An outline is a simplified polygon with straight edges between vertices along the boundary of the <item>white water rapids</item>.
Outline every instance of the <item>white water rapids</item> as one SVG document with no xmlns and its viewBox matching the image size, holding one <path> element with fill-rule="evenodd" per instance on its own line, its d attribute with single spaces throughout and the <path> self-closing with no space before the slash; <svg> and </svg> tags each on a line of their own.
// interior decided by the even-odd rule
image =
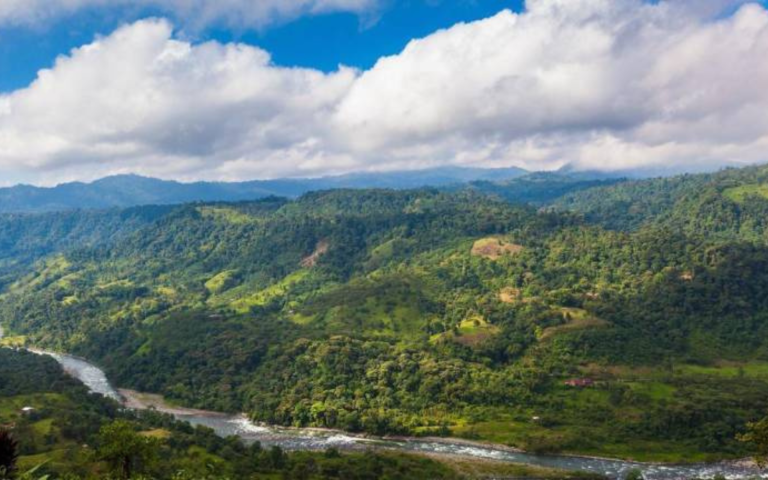
<svg viewBox="0 0 768 480">
<path fill-rule="evenodd" d="M 767 474 L 744 462 L 726 462 L 715 464 L 668 465 L 638 463 L 619 460 L 591 458 L 561 455 L 538 455 L 516 451 L 502 446 L 495 446 L 449 439 L 422 439 L 418 438 L 396 439 L 361 437 L 334 431 L 311 429 L 289 429 L 256 425 L 244 416 L 177 408 L 167 409 L 178 419 L 194 425 L 201 425 L 211 428 L 220 436 L 236 435 L 246 442 L 260 441 L 265 446 L 278 445 L 288 450 L 320 450 L 332 447 L 348 450 L 365 450 L 371 448 L 427 453 L 437 455 L 487 459 L 567 470 L 598 473 L 614 479 L 624 478 L 631 470 L 640 469 L 647 480 L 705 479 L 723 475 L 728 479 L 768 478 Z M 36 353 L 50 356 L 60 363 L 68 374 L 79 380 L 93 392 L 112 398 L 124 404 L 126 399 L 111 384 L 101 369 L 85 360 L 64 354 L 35 350 L 29 350 Z M 4 335 L 0 326 L 0 339 Z"/>
</svg>

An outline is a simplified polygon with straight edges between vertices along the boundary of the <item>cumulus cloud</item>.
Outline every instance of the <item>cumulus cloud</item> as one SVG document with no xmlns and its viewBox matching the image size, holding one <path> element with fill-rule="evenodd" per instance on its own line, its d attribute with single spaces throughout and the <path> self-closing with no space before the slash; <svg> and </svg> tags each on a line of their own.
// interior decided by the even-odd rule
<svg viewBox="0 0 768 480">
<path fill-rule="evenodd" d="M 0 116 L 0 164 L 5 167 L 22 166 L 44 172 L 65 169 L 89 173 L 136 170 L 168 176 L 183 176 L 189 172 L 204 176 L 209 169 L 233 170 L 229 164 L 248 164 L 252 176 L 286 173 L 285 165 L 271 159 L 274 152 L 291 152 L 326 135 L 325 119 L 355 79 L 354 71 L 343 69 L 331 75 L 312 70 L 279 68 L 271 64 L 269 55 L 263 50 L 239 44 L 223 45 L 213 42 L 194 46 L 171 38 L 172 28 L 166 21 L 148 19 L 120 29 L 110 36 L 76 50 L 69 56 L 59 58 L 52 69 L 41 71 L 32 86 L 4 98 Z"/>
<path fill-rule="evenodd" d="M 125 27 L 60 59 L 28 87 L 0 98 L 0 168 L 31 172 L 41 180 L 81 178 L 126 171 L 186 179 L 231 179 L 325 174 L 365 169 L 414 168 L 448 164 L 482 166 L 518 165 L 531 169 L 554 169 L 569 163 L 573 168 L 611 170 L 669 168 L 683 170 L 768 161 L 768 13 L 761 5 L 722 0 L 646 3 L 639 0 L 529 0 L 525 13 L 502 12 L 490 18 L 453 27 L 412 42 L 399 54 L 381 59 L 367 72 L 344 68 L 328 74 L 309 69 L 288 69 L 274 65 L 265 51 L 247 45 L 207 43 L 196 45 L 174 39 L 170 23 L 160 20 L 142 21 Z M 719 15 L 726 7 L 736 7 L 733 14 Z"/>
<path fill-rule="evenodd" d="M 286 21 L 304 15 L 318 14 L 341 11 L 362 14 L 370 14 L 378 7 L 378 0 L 1 0 L 0 5 L 0 24 L 34 25 L 87 8 L 119 7 L 124 6 L 137 7 L 146 6 L 155 8 L 175 16 L 193 28 L 199 28 L 211 24 L 223 24 L 243 28 L 254 27 L 259 28 L 272 23 Z"/>
<path fill-rule="evenodd" d="M 475 151 L 489 161 L 506 159 L 534 167 L 573 162 L 585 168 L 620 169 L 652 164 L 768 160 L 761 149 L 768 131 L 768 70 L 768 12 L 758 5 L 744 5 L 734 16 L 717 20 L 702 15 L 702 4 L 671 3 L 647 4 L 634 0 L 529 0 L 526 14 L 503 12 L 492 18 L 455 27 L 412 42 L 401 54 L 380 60 L 373 69 L 361 75 L 334 118 L 360 151 L 424 144 L 449 157 Z M 721 158 L 714 150 L 728 145 L 733 157 Z"/>
</svg>

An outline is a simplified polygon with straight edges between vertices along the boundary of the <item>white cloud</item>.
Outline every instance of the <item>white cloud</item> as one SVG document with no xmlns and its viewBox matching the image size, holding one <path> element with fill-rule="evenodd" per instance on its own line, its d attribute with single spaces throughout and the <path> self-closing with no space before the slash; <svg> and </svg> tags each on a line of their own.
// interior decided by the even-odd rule
<svg viewBox="0 0 768 480">
<path fill-rule="evenodd" d="M 378 0 L 0 0 L 0 24 L 33 25 L 73 13 L 84 8 L 125 7 L 149 6 L 174 15 L 191 27 L 196 28 L 211 24 L 225 24 L 241 28 L 254 27 L 259 28 L 272 23 L 290 20 L 299 16 L 341 11 L 359 14 L 372 14 L 378 6 Z"/>
<path fill-rule="evenodd" d="M 122 28 L 110 36 L 74 51 L 70 56 L 59 58 L 52 69 L 42 71 L 32 85 L 5 98 L 5 114 L 0 117 L 0 165 L 6 168 L 23 166 L 43 172 L 61 170 L 90 175 L 115 171 L 134 170 L 169 176 L 203 175 L 230 162 L 247 160 L 254 176 L 286 173 L 285 165 L 261 161 L 273 152 L 290 151 L 315 136 L 324 135 L 325 119 L 355 78 L 354 72 L 345 68 L 330 76 L 313 70 L 279 68 L 272 65 L 268 53 L 245 45 L 209 43 L 195 46 L 171 39 L 171 26 L 165 21 L 148 20 Z"/>
<path fill-rule="evenodd" d="M 743 6 L 735 16 L 714 21 L 682 3 L 652 5 L 633 0 L 529 0 L 527 13 L 518 15 L 507 11 L 481 22 L 458 26 L 411 43 L 400 55 L 381 59 L 373 69 L 363 74 L 341 105 L 335 119 L 361 152 L 399 145 L 426 144 L 450 158 L 453 152 L 465 153 L 494 143 L 500 147 L 488 155 L 487 161 L 509 159 L 534 168 L 542 162 L 548 166 L 570 161 L 587 168 L 619 169 L 640 164 L 768 160 L 765 150 L 754 149 L 768 133 L 768 24 L 768 13 L 758 5 Z M 732 158 L 713 157 L 714 147 L 733 143 Z M 525 157 L 536 146 L 533 162 Z"/>
<path fill-rule="evenodd" d="M 140 21 L 63 57 L 28 88 L 0 98 L 0 169 L 31 173 L 42 182 L 130 171 L 175 178 L 229 179 L 322 174 L 364 169 L 419 167 L 453 164 L 496 166 L 513 164 L 533 169 L 554 169 L 568 162 L 578 168 L 612 170 L 654 168 L 697 169 L 727 164 L 768 161 L 768 10 L 756 4 L 742 5 L 733 16 L 712 16 L 737 2 L 681 0 L 651 4 L 635 0 L 529 0 L 526 13 L 503 12 L 482 21 L 459 25 L 410 43 L 401 54 L 381 59 L 370 71 L 342 69 L 329 75 L 309 69 L 284 69 L 272 64 L 267 53 L 251 46 L 208 43 L 196 46 L 172 38 L 172 27 L 165 21 Z"/>
</svg>

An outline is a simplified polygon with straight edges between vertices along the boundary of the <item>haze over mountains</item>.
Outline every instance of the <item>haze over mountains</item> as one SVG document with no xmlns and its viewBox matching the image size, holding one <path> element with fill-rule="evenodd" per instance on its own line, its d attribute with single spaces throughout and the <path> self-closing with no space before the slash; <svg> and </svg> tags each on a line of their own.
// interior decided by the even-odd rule
<svg viewBox="0 0 768 480">
<path fill-rule="evenodd" d="M 252 200 L 270 196 L 295 197 L 310 191 L 343 188 L 390 188 L 403 189 L 427 186 L 439 187 L 476 181 L 505 181 L 525 175 L 526 171 L 515 167 L 494 169 L 448 167 L 423 170 L 368 173 L 358 173 L 339 176 L 308 179 L 289 179 L 261 180 L 229 183 L 217 182 L 182 183 L 132 175 L 120 175 L 108 177 L 89 183 L 76 182 L 63 184 L 50 188 L 22 185 L 0 189 L 0 213 L 23 212 L 44 212 L 91 208 L 124 207 L 155 204 L 175 204 L 200 201 L 237 201 Z"/>
</svg>

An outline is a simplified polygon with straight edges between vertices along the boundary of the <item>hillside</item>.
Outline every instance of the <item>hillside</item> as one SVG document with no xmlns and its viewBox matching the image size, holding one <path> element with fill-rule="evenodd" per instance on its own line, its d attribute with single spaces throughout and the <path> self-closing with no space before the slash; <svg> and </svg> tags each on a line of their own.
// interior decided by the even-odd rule
<svg viewBox="0 0 768 480">
<path fill-rule="evenodd" d="M 563 451 L 673 461 L 745 455 L 735 435 L 768 409 L 768 248 L 761 242 L 744 243 L 734 226 L 718 236 L 670 228 L 665 216 L 647 215 L 624 231 L 592 225 L 593 217 L 515 206 L 474 192 L 339 190 L 307 194 L 296 200 L 266 199 L 257 202 L 198 204 L 174 207 L 151 222 L 100 246 L 62 250 L 36 263 L 32 272 L 10 283 L 0 305 L 0 313 L 13 332 L 30 342 L 70 351 L 98 361 L 121 386 L 159 393 L 188 405 L 228 411 L 248 411 L 256 419 L 285 425 L 330 427 L 377 433 L 443 433 L 499 442 L 538 451 Z M 684 210 L 684 201 L 675 199 L 675 217 L 701 223 L 700 210 Z M 598 383 L 594 388 L 569 388 L 564 381 L 587 377 Z M 639 188 L 634 183 L 598 189 Z M 588 189 L 572 198 L 594 198 Z M 755 173 L 744 170 L 746 186 Z"/>
<path fill-rule="evenodd" d="M 62 212 L 26 215 L 20 214 L 0 214 L 0 288 L 4 289 L 10 283 L 30 269 L 36 260 L 54 253 L 75 248 L 95 247 L 114 242 L 123 236 L 151 223 L 169 212 L 167 207 L 146 207 L 137 209 Z"/>
<path fill-rule="evenodd" d="M 511 203 L 525 203 L 537 205 L 546 205 L 567 196 L 571 198 L 576 192 L 589 191 L 601 187 L 614 185 L 627 181 L 622 178 L 608 178 L 587 174 L 583 175 L 540 172 L 509 179 L 480 180 L 456 187 L 458 189 L 464 188 L 500 198 Z"/>
<path fill-rule="evenodd" d="M 727 169 L 716 173 L 632 181 L 571 193 L 555 200 L 553 204 L 557 210 L 580 212 L 591 223 L 596 223 L 611 229 L 622 230 L 634 230 L 651 224 L 679 230 L 691 235 L 713 236 L 725 241 L 738 239 L 763 244 L 767 242 L 768 202 L 768 168 L 761 166 L 741 169 Z"/>
<path fill-rule="evenodd" d="M 395 475 L 403 480 L 426 478 L 453 480 L 470 478 L 468 473 L 526 476 L 535 475 L 540 478 L 589 478 L 588 476 L 522 466 L 461 460 L 444 463 L 423 457 L 394 453 L 340 453 L 334 449 L 324 452 L 285 452 L 278 448 L 263 448 L 258 444 L 247 446 L 235 440 L 218 438 L 212 430 L 201 427 L 193 428 L 166 415 L 149 411 L 136 413 L 120 408 L 113 401 L 89 394 L 84 386 L 66 375 L 52 358 L 0 348 L 0 448 L 6 446 L 3 435 L 9 433 L 16 444 L 19 456 L 15 471 L 22 478 L 65 478 L 69 480 L 116 478 L 124 464 L 109 461 L 111 452 L 122 451 L 131 458 L 132 469 L 144 479 L 219 480 L 246 478 L 257 480 L 278 478 L 335 479 L 373 478 Z M 8 457 L 2 456 L 3 466 Z"/>
<path fill-rule="evenodd" d="M 482 180 L 506 180 L 527 174 L 524 170 L 515 168 L 495 169 L 446 167 L 426 170 L 362 173 L 312 179 L 285 179 L 239 182 L 206 182 L 184 183 L 148 178 L 135 175 L 120 175 L 101 179 L 88 184 L 79 182 L 62 184 L 55 187 L 46 188 L 24 185 L 0 189 L 0 213 L 45 212 L 85 209 L 101 209 L 147 205 L 163 205 L 199 202 L 228 201 L 232 202 L 258 199 L 271 196 L 296 197 L 309 191 L 344 188 L 388 188 L 405 189 L 429 186 L 438 187 Z"/>
</svg>

